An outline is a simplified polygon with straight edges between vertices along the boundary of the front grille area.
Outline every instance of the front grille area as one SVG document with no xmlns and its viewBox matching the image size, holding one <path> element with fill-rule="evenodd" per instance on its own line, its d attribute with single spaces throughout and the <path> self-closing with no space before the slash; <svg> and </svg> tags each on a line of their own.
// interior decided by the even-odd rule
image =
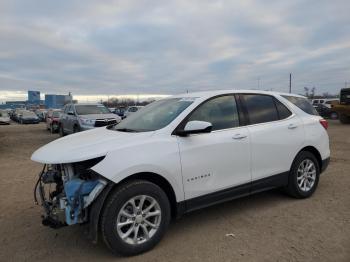
<svg viewBox="0 0 350 262">
<path fill-rule="evenodd" d="M 117 123 L 116 119 L 110 118 L 112 119 L 96 119 L 95 123 L 95 127 L 100 127 L 110 125 L 115 124 Z"/>
</svg>

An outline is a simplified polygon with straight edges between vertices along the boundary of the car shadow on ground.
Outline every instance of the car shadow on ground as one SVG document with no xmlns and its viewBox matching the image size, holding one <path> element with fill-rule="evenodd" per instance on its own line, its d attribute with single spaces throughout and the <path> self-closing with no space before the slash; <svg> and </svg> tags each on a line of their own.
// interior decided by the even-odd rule
<svg viewBox="0 0 350 262">
<path fill-rule="evenodd" d="M 288 196 L 279 189 L 276 189 L 237 199 L 215 205 L 188 213 L 183 216 L 179 219 L 173 219 L 165 236 L 160 243 L 152 250 L 147 253 L 157 252 L 160 249 L 173 245 L 169 243 L 175 239 L 182 239 L 186 236 L 182 235 L 191 233 L 188 229 L 199 227 L 214 227 L 217 222 L 217 218 L 233 220 L 240 219 L 244 215 L 255 212 L 256 210 L 267 209 L 281 205 L 287 202 L 296 200 Z M 86 235 L 86 226 L 74 226 L 72 227 L 67 227 L 60 235 L 61 242 L 71 241 L 70 235 L 74 235 L 77 240 L 74 249 L 83 250 L 90 253 L 94 258 L 115 259 L 117 258 L 122 259 L 123 257 L 114 254 L 108 250 L 100 236 L 97 244 L 95 245 L 89 241 Z"/>
</svg>

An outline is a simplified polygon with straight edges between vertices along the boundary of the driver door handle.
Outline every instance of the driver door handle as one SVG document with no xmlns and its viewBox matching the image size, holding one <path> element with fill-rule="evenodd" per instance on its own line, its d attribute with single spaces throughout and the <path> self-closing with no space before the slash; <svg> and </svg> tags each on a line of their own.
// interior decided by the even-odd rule
<svg viewBox="0 0 350 262">
<path fill-rule="evenodd" d="M 237 140 L 243 139 L 247 137 L 247 135 L 241 134 L 237 133 L 239 134 L 236 134 L 231 138 Z"/>
<path fill-rule="evenodd" d="M 288 129 L 294 129 L 298 127 L 296 124 L 289 124 L 288 127 Z"/>
</svg>

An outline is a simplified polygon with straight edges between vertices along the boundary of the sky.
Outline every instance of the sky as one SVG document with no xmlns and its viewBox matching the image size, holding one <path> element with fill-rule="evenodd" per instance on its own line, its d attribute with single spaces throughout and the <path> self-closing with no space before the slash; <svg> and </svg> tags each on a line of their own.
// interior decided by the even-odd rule
<svg viewBox="0 0 350 262">
<path fill-rule="evenodd" d="M 27 90 L 37 90 L 46 93 L 66 94 L 70 91 L 75 96 L 95 98 L 118 95 L 168 95 L 194 91 L 222 89 L 256 89 L 289 92 L 289 73 L 292 73 L 292 87 L 294 93 L 303 93 L 304 87 L 316 87 L 316 93 L 321 94 L 325 92 L 336 94 L 346 85 L 350 86 L 350 0 L 295 0 L 291 1 L 269 0 L 214 1 L 198 0 L 155 1 L 131 0 L 108 1 L 74 0 L 49 1 L 45 0 L 1 0 L 0 5 L 0 101 L 24 98 Z"/>
</svg>

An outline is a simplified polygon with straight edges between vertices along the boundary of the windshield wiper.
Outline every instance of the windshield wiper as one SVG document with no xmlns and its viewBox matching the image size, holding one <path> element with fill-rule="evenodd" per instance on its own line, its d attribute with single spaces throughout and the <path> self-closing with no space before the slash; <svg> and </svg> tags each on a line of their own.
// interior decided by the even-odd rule
<svg viewBox="0 0 350 262">
<path fill-rule="evenodd" d="M 139 131 L 127 128 L 117 128 L 114 130 L 122 132 L 137 132 Z"/>
</svg>

